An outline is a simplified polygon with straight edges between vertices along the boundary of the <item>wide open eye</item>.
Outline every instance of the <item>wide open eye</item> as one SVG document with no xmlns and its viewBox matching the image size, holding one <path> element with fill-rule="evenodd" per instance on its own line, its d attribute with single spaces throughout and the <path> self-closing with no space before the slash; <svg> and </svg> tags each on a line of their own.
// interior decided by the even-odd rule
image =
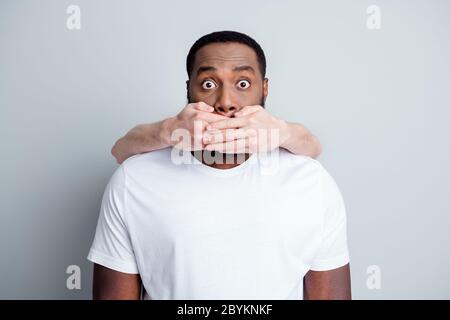
<svg viewBox="0 0 450 320">
<path fill-rule="evenodd" d="M 246 89 L 250 87 L 250 82 L 246 80 L 240 80 L 238 83 L 238 87 L 241 89 Z"/>
<path fill-rule="evenodd" d="M 208 90 L 215 88 L 216 86 L 214 82 L 210 80 L 207 80 L 202 83 L 202 88 Z"/>
</svg>

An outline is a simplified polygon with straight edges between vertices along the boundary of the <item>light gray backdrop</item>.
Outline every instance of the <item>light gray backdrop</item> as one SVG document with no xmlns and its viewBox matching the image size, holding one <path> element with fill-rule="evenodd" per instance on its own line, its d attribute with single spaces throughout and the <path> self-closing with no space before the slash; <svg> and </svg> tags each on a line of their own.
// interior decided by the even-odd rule
<svg viewBox="0 0 450 320">
<path fill-rule="evenodd" d="M 270 86 L 267 107 L 275 116 L 303 123 L 319 136 L 324 146 L 324 153 L 319 159 L 336 179 L 344 196 L 347 207 L 354 299 L 450 298 L 450 191 L 449 111 L 450 105 L 450 1 L 444 1 L 166 1 L 56 0 L 34 1 L 0 0 L 0 168 L 1 172 L 0 261 L 0 298 L 80 299 L 91 297 L 92 265 L 85 259 L 93 237 L 104 186 L 117 165 L 110 154 L 111 144 L 133 126 L 173 115 L 185 105 L 185 57 L 190 46 L 198 37 L 213 31 L 230 29 L 248 33 L 261 43 L 267 55 Z M 81 290 L 67 290 L 66 267 L 77 264 L 81 269 Z M 81 8 L 81 30 L 68 30 L 66 8 L 73 3 Z M 378 5 L 381 10 L 381 29 L 371 30 L 366 26 L 368 5 Z M 367 287 L 367 268 L 372 265 L 381 268 L 381 289 Z"/>
</svg>

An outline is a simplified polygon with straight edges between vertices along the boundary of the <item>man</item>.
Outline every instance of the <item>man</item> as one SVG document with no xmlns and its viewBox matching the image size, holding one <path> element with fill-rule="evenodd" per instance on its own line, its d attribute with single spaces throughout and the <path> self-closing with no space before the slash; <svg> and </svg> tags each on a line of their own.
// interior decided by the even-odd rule
<svg viewBox="0 0 450 320">
<path fill-rule="evenodd" d="M 264 158 L 255 151 L 254 144 L 248 143 L 255 135 L 252 122 L 242 115 L 233 117 L 237 112 L 260 112 L 268 93 L 268 81 L 265 77 L 266 63 L 263 50 L 253 39 L 241 33 L 222 31 L 203 36 L 193 45 L 187 57 L 188 83 L 188 100 L 199 108 L 214 107 L 215 113 L 227 117 L 215 123 L 215 130 L 230 128 L 232 144 L 223 143 L 197 148 L 197 152 L 184 152 L 190 161 L 181 164 L 174 161 L 175 149 L 167 148 L 131 157 L 118 168 L 106 187 L 95 237 L 88 259 L 95 263 L 93 294 L 95 299 L 139 299 L 142 288 L 145 292 L 145 298 L 160 299 L 351 299 L 349 259 L 346 234 L 346 216 L 344 202 L 334 180 L 318 162 L 308 157 L 294 155 L 282 149 L 272 147 L 283 143 L 271 139 L 263 149 L 278 151 Z M 224 154 L 232 155 L 232 162 L 210 162 L 204 160 Z M 285 140 L 279 122 L 275 120 L 266 129 L 277 129 L 279 141 Z M 275 163 L 275 171 L 266 169 Z"/>
</svg>

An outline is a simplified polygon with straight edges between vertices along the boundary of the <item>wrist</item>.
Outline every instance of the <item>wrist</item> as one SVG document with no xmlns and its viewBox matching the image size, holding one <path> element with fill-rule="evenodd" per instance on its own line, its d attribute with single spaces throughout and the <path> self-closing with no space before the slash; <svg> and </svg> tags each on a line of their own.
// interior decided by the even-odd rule
<svg viewBox="0 0 450 320">
<path fill-rule="evenodd" d="M 288 149 L 289 145 L 289 142 L 292 136 L 292 128 L 291 124 L 286 121 L 282 120 L 280 120 L 280 138 L 279 136 L 280 142 L 280 147 L 283 148 Z"/>
<path fill-rule="evenodd" d="M 164 146 L 168 147 L 173 145 L 171 138 L 172 130 L 174 121 L 176 120 L 175 117 L 171 117 L 161 121 L 161 127 L 159 131 L 159 139 Z"/>
</svg>

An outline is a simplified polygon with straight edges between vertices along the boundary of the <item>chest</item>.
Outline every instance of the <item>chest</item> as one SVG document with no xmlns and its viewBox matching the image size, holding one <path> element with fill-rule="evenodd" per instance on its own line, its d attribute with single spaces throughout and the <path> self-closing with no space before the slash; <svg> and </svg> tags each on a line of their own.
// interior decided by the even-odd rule
<svg viewBox="0 0 450 320">
<path fill-rule="evenodd" d="M 132 236 L 138 239 L 147 239 L 151 234 L 150 246 L 156 243 L 163 248 L 179 247 L 200 248 L 206 245 L 210 247 L 232 247 L 238 250 L 251 250 L 256 247 L 282 247 L 294 252 L 304 251 L 310 242 L 316 240 L 321 231 L 323 213 L 320 191 L 315 183 L 293 183 L 289 181 L 272 180 L 268 181 L 248 181 L 244 184 L 237 184 L 230 181 L 220 181 L 220 183 L 207 183 L 201 180 L 188 183 L 173 184 L 173 188 L 148 188 L 132 193 L 136 196 L 128 202 L 129 216 Z"/>
</svg>

